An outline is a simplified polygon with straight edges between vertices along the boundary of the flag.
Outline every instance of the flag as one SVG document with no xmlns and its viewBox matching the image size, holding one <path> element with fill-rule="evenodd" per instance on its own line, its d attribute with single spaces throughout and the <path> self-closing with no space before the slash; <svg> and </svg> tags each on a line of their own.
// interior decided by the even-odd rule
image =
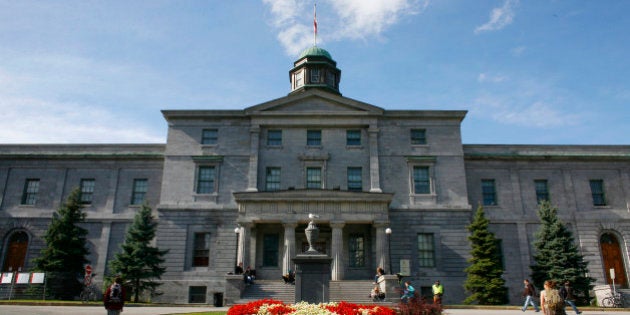
<svg viewBox="0 0 630 315">
<path fill-rule="evenodd" d="M 317 32 L 317 27 L 316 10 L 316 3 L 314 6 L 314 22 L 313 20 L 314 28 L 314 33 L 316 36 Z"/>
</svg>

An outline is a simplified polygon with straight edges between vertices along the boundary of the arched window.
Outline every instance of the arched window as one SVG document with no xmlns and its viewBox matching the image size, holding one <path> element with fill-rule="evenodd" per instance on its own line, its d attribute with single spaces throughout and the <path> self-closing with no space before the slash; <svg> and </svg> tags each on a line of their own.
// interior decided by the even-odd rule
<svg viewBox="0 0 630 315">
<path fill-rule="evenodd" d="M 23 231 L 16 231 L 9 236 L 5 253 L 4 262 L 3 266 L 2 271 L 18 271 L 23 269 L 25 264 L 27 251 L 28 247 L 29 238 L 27 233 Z"/>
<path fill-rule="evenodd" d="M 615 276 L 614 283 L 622 287 L 627 287 L 627 279 L 623 259 L 623 254 L 617 238 L 613 233 L 603 233 L 600 238 L 600 246 L 606 280 L 606 284 L 612 284 L 613 281 L 609 270 L 614 269 Z"/>
</svg>

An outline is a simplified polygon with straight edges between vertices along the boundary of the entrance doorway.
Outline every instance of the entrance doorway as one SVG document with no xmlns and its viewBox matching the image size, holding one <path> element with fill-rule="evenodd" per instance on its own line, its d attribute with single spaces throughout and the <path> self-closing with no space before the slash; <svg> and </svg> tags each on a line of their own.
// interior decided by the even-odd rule
<svg viewBox="0 0 630 315">
<path fill-rule="evenodd" d="M 624 266 L 622 251 L 617 238 L 613 233 L 604 233 L 600 238 L 600 243 L 605 275 L 607 284 L 613 284 L 610 274 L 610 269 L 615 269 L 615 278 L 614 283 L 621 286 L 623 288 L 627 288 L 628 286 L 625 267 Z"/>
<path fill-rule="evenodd" d="M 2 270 L 3 272 L 10 271 L 17 271 L 21 270 L 24 266 L 28 245 L 28 236 L 26 232 L 22 231 L 18 231 L 11 234 L 8 240 L 7 249 L 5 253 L 4 262 Z"/>
</svg>

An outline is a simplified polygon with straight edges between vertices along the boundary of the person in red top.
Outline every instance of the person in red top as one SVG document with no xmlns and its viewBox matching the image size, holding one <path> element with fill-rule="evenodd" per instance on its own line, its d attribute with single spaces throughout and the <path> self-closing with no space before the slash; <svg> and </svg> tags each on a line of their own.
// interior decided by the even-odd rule
<svg viewBox="0 0 630 315">
<path fill-rule="evenodd" d="M 114 282 L 106 291 L 103 298 L 104 306 L 107 311 L 107 315 L 119 315 L 123 311 L 125 292 L 125 290 L 122 284 L 122 280 L 118 275 Z"/>
</svg>

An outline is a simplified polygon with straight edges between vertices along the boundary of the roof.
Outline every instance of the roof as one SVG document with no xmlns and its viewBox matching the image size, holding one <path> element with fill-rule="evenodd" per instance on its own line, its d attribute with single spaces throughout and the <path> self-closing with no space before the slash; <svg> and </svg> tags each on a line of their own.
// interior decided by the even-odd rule
<svg viewBox="0 0 630 315">
<path fill-rule="evenodd" d="M 311 46 L 313 47 L 308 48 L 302 52 L 298 58 L 298 60 L 303 59 L 301 58 L 307 57 L 320 56 L 325 57 L 331 60 L 333 59 L 330 53 L 324 49 L 320 48 L 316 46 Z"/>
</svg>

